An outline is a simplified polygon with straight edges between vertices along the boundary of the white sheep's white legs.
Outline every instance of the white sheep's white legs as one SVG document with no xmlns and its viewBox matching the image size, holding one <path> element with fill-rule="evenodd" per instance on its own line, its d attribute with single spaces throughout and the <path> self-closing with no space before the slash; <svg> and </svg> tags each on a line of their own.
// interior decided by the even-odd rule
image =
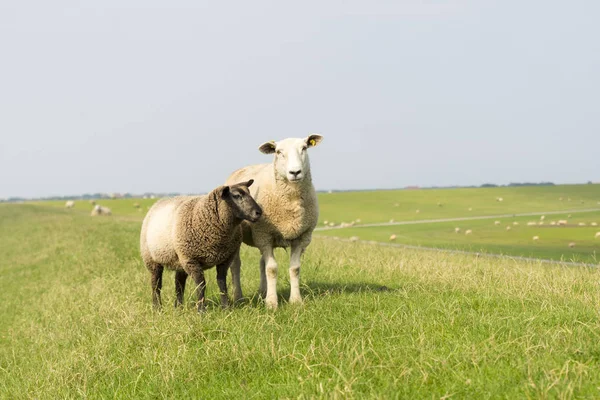
<svg viewBox="0 0 600 400">
<path fill-rule="evenodd" d="M 294 304 L 302 304 L 302 300 L 300 292 L 300 277 L 301 257 L 304 251 L 304 246 L 298 243 L 292 243 L 291 250 L 289 273 L 290 277 L 290 292 L 289 303 Z"/>
<path fill-rule="evenodd" d="M 260 265 L 260 281 L 259 292 L 262 297 L 266 297 L 267 289 L 267 282 L 266 278 L 265 265 L 266 265 L 264 257 L 261 254 Z"/>
<path fill-rule="evenodd" d="M 264 261 L 265 266 L 266 284 L 266 292 L 265 303 L 268 308 L 272 309 L 276 309 L 278 305 L 277 294 L 277 276 L 278 266 L 274 256 L 272 247 L 268 247 L 263 250 L 262 257 Z M 262 285 L 262 270 L 261 272 L 261 287 Z"/>
</svg>

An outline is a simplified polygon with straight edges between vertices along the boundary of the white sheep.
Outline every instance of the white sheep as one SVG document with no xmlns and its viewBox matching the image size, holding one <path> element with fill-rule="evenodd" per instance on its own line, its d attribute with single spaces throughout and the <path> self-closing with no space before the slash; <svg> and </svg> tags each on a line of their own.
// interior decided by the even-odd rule
<svg viewBox="0 0 600 400">
<path fill-rule="evenodd" d="M 417 214 L 420 213 L 420 209 L 417 209 L 416 212 Z"/>
<path fill-rule="evenodd" d="M 356 224 L 360 224 L 361 223 L 361 219 L 357 219 L 354 221 Z"/>
<path fill-rule="evenodd" d="M 326 219 L 323 223 L 326 227 L 329 223 Z"/>
<path fill-rule="evenodd" d="M 496 201 L 501 202 L 503 201 L 503 198 L 502 197 L 498 197 L 496 200 Z"/>
<path fill-rule="evenodd" d="M 359 241 L 359 237 L 357 236 L 353 236 L 348 239 L 352 242 L 356 242 Z"/>
<path fill-rule="evenodd" d="M 543 214 L 540 218 L 541 221 L 544 221 L 545 220 L 545 216 Z"/>
<path fill-rule="evenodd" d="M 317 196 L 313 185 L 307 149 L 317 146 L 322 140 L 322 135 L 312 134 L 305 138 L 288 138 L 278 142 L 272 141 L 262 144 L 258 149 L 265 154 L 274 154 L 273 163 L 248 166 L 233 172 L 226 182 L 231 183 L 252 179 L 256 180 L 251 189 L 251 194 L 263 210 L 263 216 L 259 221 L 253 224 L 245 222 L 242 225 L 244 233 L 244 242 L 259 249 L 261 253 L 260 270 L 260 290 L 265 296 L 265 303 L 268 308 L 277 308 L 277 275 L 278 265 L 274 255 L 274 248 L 280 247 L 284 248 L 291 247 L 289 272 L 290 278 L 290 303 L 303 303 L 300 291 L 300 278 L 301 256 L 311 241 L 313 231 L 317 223 L 319 213 Z M 241 262 L 238 255 L 231 264 L 232 271 L 240 268 Z"/>
<path fill-rule="evenodd" d="M 110 208 L 102 206 L 97 204 L 93 209 L 91 213 L 91 216 L 100 216 L 104 215 L 105 216 L 109 216 L 112 214 Z"/>
<path fill-rule="evenodd" d="M 394 219 L 390 219 L 389 222 L 389 223 L 393 223 L 396 221 Z"/>
<path fill-rule="evenodd" d="M 469 229 L 465 231 L 465 235 L 469 235 L 472 234 L 472 230 L 470 229 Z"/>
<path fill-rule="evenodd" d="M 557 225 L 562 226 L 564 226 L 568 224 L 568 221 L 566 220 L 559 220 L 557 223 Z"/>
<path fill-rule="evenodd" d="M 514 220 L 513 225 L 518 226 L 519 224 L 519 222 L 515 221 Z"/>
<path fill-rule="evenodd" d="M 598 223 L 596 222 L 591 222 L 590 225 L 593 226 L 598 226 Z"/>
<path fill-rule="evenodd" d="M 576 243 L 574 242 L 570 242 L 568 245 L 569 248 L 571 248 L 575 247 Z"/>
<path fill-rule="evenodd" d="M 579 222 L 578 225 L 581 226 L 586 226 L 586 223 L 584 222 Z"/>
<path fill-rule="evenodd" d="M 533 236 L 533 240 L 536 241 L 538 241 L 539 240 L 539 236 Z"/>
<path fill-rule="evenodd" d="M 511 226 L 507 226 L 506 229 L 508 231 L 512 230 L 511 229 Z"/>
<path fill-rule="evenodd" d="M 544 221 L 541 221 L 537 224 L 541 226 L 542 225 L 544 225 Z"/>
<path fill-rule="evenodd" d="M 468 211 L 472 211 L 472 207 L 470 207 L 469 206 Z"/>
<path fill-rule="evenodd" d="M 497 226 L 501 224 L 501 222 L 497 220 L 493 223 Z"/>
<path fill-rule="evenodd" d="M 600 232 L 596 232 L 595 236 L 595 240 L 596 239 L 600 238 Z"/>
<path fill-rule="evenodd" d="M 550 225 L 555 226 L 557 224 L 556 221 L 552 221 L 551 220 Z"/>
<path fill-rule="evenodd" d="M 527 226 L 536 226 L 537 224 L 537 223 L 533 221 L 529 221 L 527 224 Z"/>
<path fill-rule="evenodd" d="M 65 204 L 65 208 L 70 209 L 74 207 L 75 203 L 73 200 L 67 200 Z"/>
<path fill-rule="evenodd" d="M 459 227 L 455 227 L 455 233 L 459 233 L 460 232 L 460 228 Z"/>
<path fill-rule="evenodd" d="M 392 234 L 389 239 L 391 241 L 395 241 L 397 237 L 397 236 L 396 234 Z"/>
</svg>

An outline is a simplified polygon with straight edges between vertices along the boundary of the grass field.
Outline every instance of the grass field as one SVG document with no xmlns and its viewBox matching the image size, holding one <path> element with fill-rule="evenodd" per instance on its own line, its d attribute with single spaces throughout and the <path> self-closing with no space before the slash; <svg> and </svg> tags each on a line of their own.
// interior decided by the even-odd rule
<svg viewBox="0 0 600 400">
<path fill-rule="evenodd" d="M 558 185 L 557 186 L 448 189 L 405 190 L 326 193 L 319 194 L 320 214 L 320 228 L 324 221 L 338 224 L 361 219 L 360 225 L 372 223 L 386 223 L 390 221 L 410 221 L 533 213 L 540 213 L 536 216 L 495 218 L 475 221 L 443 222 L 413 225 L 350 228 L 317 232 L 321 235 L 348 238 L 355 236 L 363 240 L 386 242 L 393 233 L 397 236 L 396 242 L 402 244 L 508 255 L 571 261 L 597 264 L 599 261 L 600 239 L 595 239 L 595 233 L 600 231 L 600 226 L 590 226 L 591 221 L 600 224 L 600 211 L 583 213 L 577 211 L 592 209 L 600 210 L 600 185 Z M 98 201 L 112 209 L 115 217 L 134 221 L 142 219 L 146 211 L 156 200 L 148 199 L 119 199 Z M 526 227 L 528 221 L 538 221 L 545 212 L 572 211 L 554 215 L 548 215 L 544 226 Z M 92 206 L 87 201 L 78 201 L 73 212 L 90 213 Z M 64 208 L 64 201 L 36 202 L 37 205 Z M 568 218 L 569 227 L 552 227 L 549 222 Z M 473 235 L 454 234 L 455 227 L 461 227 L 461 233 L 471 228 Z M 498 227 L 492 223 L 499 219 L 502 224 Z M 540 240 L 533 242 L 532 236 L 539 236 Z M 585 228 L 577 225 L 581 222 L 586 222 Z M 511 225 L 511 231 L 506 231 L 506 225 Z M 138 203 L 141 208 L 135 208 L 133 203 Z M 575 247 L 570 248 L 569 243 L 575 243 Z M 512 225 L 516 220 L 520 225 Z"/>
<path fill-rule="evenodd" d="M 86 213 L 32 205 L 0 205 L 0 280 L 0 398 L 309 398 L 316 397 L 339 398 L 596 398 L 600 396 L 599 310 L 600 306 L 599 273 L 598 269 L 400 249 L 316 239 L 305 254 L 302 271 L 304 306 L 295 308 L 284 303 L 277 312 L 267 312 L 256 294 L 258 286 L 258 251 L 242 247 L 242 284 L 248 303 L 226 311 L 219 310 L 214 270 L 207 273 L 208 296 L 212 303 L 206 315 L 195 314 L 189 292 L 184 311 L 166 307 L 162 313 L 152 312 L 148 273 L 138 257 L 140 219 L 129 217 L 91 218 Z M 289 295 L 285 252 L 279 251 L 280 268 L 279 293 L 282 301 Z M 174 301 L 173 273 L 166 273 L 163 296 L 166 305 Z"/>
</svg>

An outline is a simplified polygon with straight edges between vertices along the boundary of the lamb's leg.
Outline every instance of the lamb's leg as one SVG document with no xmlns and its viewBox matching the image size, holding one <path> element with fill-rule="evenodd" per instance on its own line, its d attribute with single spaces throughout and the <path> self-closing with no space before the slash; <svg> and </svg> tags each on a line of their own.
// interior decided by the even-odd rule
<svg viewBox="0 0 600 400">
<path fill-rule="evenodd" d="M 197 295 L 198 302 L 197 304 L 199 314 L 205 311 L 205 292 L 206 284 L 205 280 L 204 273 L 201 267 L 194 267 L 189 269 L 190 274 L 194 280 L 196 286 L 195 290 Z"/>
<path fill-rule="evenodd" d="M 227 286 L 226 281 L 228 268 L 229 264 L 227 263 L 225 264 L 217 265 L 216 270 L 217 268 L 217 281 L 220 293 L 221 306 L 225 309 L 229 306 L 229 302 L 227 290 Z"/>
<path fill-rule="evenodd" d="M 231 270 L 232 278 L 234 289 L 234 296 L 233 298 L 234 302 L 239 302 L 243 298 L 240 279 L 240 275 L 241 263 L 239 250 L 235 257 L 230 266 Z"/>
<path fill-rule="evenodd" d="M 266 287 L 266 294 L 265 301 L 267 308 L 276 309 L 278 305 L 277 292 L 276 290 L 277 286 L 277 278 L 278 266 L 273 253 L 273 248 L 269 246 L 270 247 L 266 247 L 262 253 L 262 257 L 265 261 Z"/>
<path fill-rule="evenodd" d="M 266 297 L 267 291 L 267 281 L 265 267 L 266 265 L 265 258 L 262 254 L 261 256 L 260 263 L 260 281 L 259 292 L 262 297 Z"/>
<path fill-rule="evenodd" d="M 164 267 L 159 264 L 155 264 L 149 267 L 151 274 L 151 284 L 153 292 L 152 294 L 153 298 L 153 305 L 155 309 L 160 309 L 162 306 L 161 299 L 162 279 L 163 271 Z"/>
<path fill-rule="evenodd" d="M 176 298 L 175 303 L 176 308 L 183 305 L 184 295 L 185 288 L 188 275 L 184 270 L 176 270 L 175 277 Z"/>
<path fill-rule="evenodd" d="M 289 272 L 290 278 L 290 293 L 289 302 L 292 303 L 301 304 L 302 300 L 299 287 L 300 283 L 300 277 L 301 257 L 305 249 L 303 243 L 293 242 L 291 246 L 291 251 Z"/>
</svg>

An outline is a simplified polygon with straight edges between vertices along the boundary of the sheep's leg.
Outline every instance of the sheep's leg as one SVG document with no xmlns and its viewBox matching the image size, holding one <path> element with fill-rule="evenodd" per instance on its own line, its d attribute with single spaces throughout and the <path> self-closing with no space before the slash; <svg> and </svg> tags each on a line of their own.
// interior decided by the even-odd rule
<svg viewBox="0 0 600 400">
<path fill-rule="evenodd" d="M 176 270 L 175 279 L 176 296 L 175 305 L 176 308 L 183 305 L 184 295 L 185 288 L 188 275 L 184 270 Z"/>
<path fill-rule="evenodd" d="M 267 291 L 267 281 L 265 267 L 266 269 L 266 264 L 264 255 L 261 255 L 260 264 L 260 281 L 259 292 L 262 297 L 266 297 Z"/>
<path fill-rule="evenodd" d="M 217 265 L 216 270 L 217 268 L 217 281 L 220 293 L 221 306 L 225 309 L 229 306 L 229 302 L 226 281 L 228 268 L 229 264 L 225 264 Z"/>
<path fill-rule="evenodd" d="M 153 292 L 153 305 L 155 309 L 160 309 L 162 306 L 161 300 L 162 278 L 164 266 L 157 264 L 150 268 L 151 274 L 151 284 Z"/>
<path fill-rule="evenodd" d="M 199 314 L 205 311 L 205 292 L 206 284 L 203 270 L 199 267 L 194 267 L 191 271 L 192 278 L 193 278 L 196 286 L 195 290 L 197 295 L 198 302 L 197 305 Z"/>
<path fill-rule="evenodd" d="M 278 305 L 277 294 L 276 290 L 277 286 L 277 278 L 278 266 L 273 253 L 273 248 L 269 246 L 270 247 L 265 248 L 262 257 L 265 261 L 266 289 L 266 294 L 265 301 L 267 308 L 276 309 Z"/>
<path fill-rule="evenodd" d="M 305 249 L 304 245 L 299 243 L 292 243 L 291 250 L 289 273 L 290 277 L 290 293 L 289 302 L 291 303 L 302 304 L 302 299 L 299 288 L 300 284 L 300 277 L 301 257 Z"/>
<path fill-rule="evenodd" d="M 240 275 L 241 263 L 239 251 L 238 251 L 235 257 L 230 266 L 231 270 L 232 278 L 234 289 L 234 296 L 233 298 L 234 302 L 239 302 L 243 298 L 241 286 Z"/>
</svg>

